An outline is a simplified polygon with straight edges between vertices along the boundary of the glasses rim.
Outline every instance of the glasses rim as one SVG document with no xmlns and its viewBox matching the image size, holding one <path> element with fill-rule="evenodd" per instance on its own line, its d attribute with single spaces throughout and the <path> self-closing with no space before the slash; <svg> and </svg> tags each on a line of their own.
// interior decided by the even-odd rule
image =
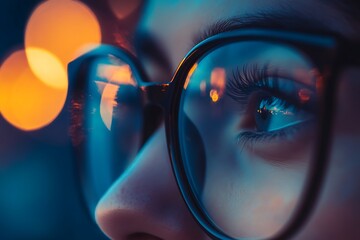
<svg viewBox="0 0 360 240">
<path fill-rule="evenodd" d="M 181 156 L 179 136 L 178 117 L 181 92 L 186 80 L 186 76 L 192 66 L 205 54 L 212 49 L 230 43 L 239 41 L 261 40 L 287 44 L 299 48 L 310 48 L 315 47 L 322 50 L 329 55 L 325 60 L 335 59 L 335 51 L 338 43 L 334 38 L 317 35 L 289 32 L 268 30 L 250 29 L 246 29 L 217 35 L 202 42 L 198 45 L 187 55 L 178 68 L 172 81 L 175 85 L 171 109 L 166 122 L 169 144 L 168 143 L 174 173 L 182 195 L 189 209 L 205 231 L 214 239 L 236 239 L 229 236 L 215 225 L 203 210 L 198 201 L 194 193 L 191 189 L 191 185 L 186 173 L 184 163 Z M 310 176 L 305 184 L 305 188 L 303 196 L 297 208 L 290 221 L 280 231 L 268 239 L 287 239 L 294 235 L 303 224 L 311 212 L 315 204 L 321 185 L 325 171 L 327 156 L 328 141 L 329 139 L 328 135 L 331 128 L 331 121 L 328 120 L 332 117 L 332 111 L 324 111 L 320 120 L 322 126 L 318 135 L 317 144 L 321 150 L 315 153 L 316 162 L 311 167 Z M 333 99 L 333 89 L 330 87 L 335 84 L 326 84 L 325 89 L 328 94 L 324 94 L 324 98 L 321 102 L 328 102 Z M 331 66 L 334 64 L 327 61 L 327 65 Z M 328 119 L 325 121 L 321 118 Z M 331 82 L 330 78 L 327 82 Z"/>
<path fill-rule="evenodd" d="M 181 62 L 170 82 L 166 84 L 149 83 L 145 72 L 136 58 L 130 53 L 123 49 L 108 45 L 103 45 L 78 58 L 69 64 L 68 73 L 72 98 L 82 93 L 78 91 L 85 86 L 84 67 L 93 59 L 106 55 L 110 55 L 126 61 L 132 69 L 135 69 L 140 79 L 137 83 L 145 95 L 146 104 L 153 104 L 161 106 L 164 111 L 167 144 L 174 175 L 181 194 L 188 208 L 199 224 L 208 235 L 215 239 L 233 239 L 217 228 L 203 212 L 198 204 L 185 174 L 180 148 L 178 126 L 178 115 L 181 93 L 191 67 L 203 56 L 212 49 L 233 42 L 249 40 L 264 40 L 287 44 L 302 49 L 315 48 L 328 55 L 325 65 L 331 66 L 331 72 L 324 82 L 324 89 L 319 122 L 320 126 L 317 143 L 314 165 L 306 184 L 304 196 L 296 212 L 289 223 L 275 236 L 269 239 L 286 239 L 294 235 L 306 221 L 313 209 L 321 189 L 326 170 L 334 107 L 334 96 L 336 88 L 337 78 L 341 66 L 356 62 L 354 57 L 348 53 L 360 53 L 359 46 L 338 36 L 334 36 L 264 29 L 250 29 L 246 28 L 218 34 L 203 41 L 194 47 Z M 79 147 L 75 147 L 76 155 L 81 156 L 81 151 Z M 79 160 L 77 168 L 82 164 Z M 356 64 L 360 64 L 360 60 L 357 60 Z M 72 102 L 77 100 L 71 99 Z"/>
</svg>

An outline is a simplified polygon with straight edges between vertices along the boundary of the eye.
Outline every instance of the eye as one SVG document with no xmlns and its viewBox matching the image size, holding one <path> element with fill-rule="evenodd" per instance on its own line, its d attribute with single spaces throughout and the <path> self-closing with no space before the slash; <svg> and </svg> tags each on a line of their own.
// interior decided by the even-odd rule
<svg viewBox="0 0 360 240">
<path fill-rule="evenodd" d="M 282 130 L 290 127 L 296 125 L 309 121 L 312 117 L 310 113 L 300 109 L 284 100 L 274 96 L 267 95 L 262 97 L 258 101 L 258 103 L 254 115 L 254 126 L 257 132 L 268 132 L 268 133 Z"/>
<path fill-rule="evenodd" d="M 239 125 L 239 134 L 236 140 L 240 143 L 250 140 L 271 140 L 276 139 L 285 141 L 295 139 L 297 133 L 299 133 L 300 128 L 305 127 L 306 123 L 310 123 L 315 117 L 317 98 L 312 86 L 308 86 L 297 80 L 291 76 L 281 75 L 279 70 L 275 68 L 271 71 L 267 66 L 260 67 L 256 66 L 246 66 L 241 69 L 236 69 L 232 77 L 227 84 L 227 95 L 238 103 L 240 107 L 242 116 Z"/>
<path fill-rule="evenodd" d="M 301 138 L 310 132 L 315 121 L 316 117 L 310 97 L 308 100 L 310 102 L 302 102 L 295 97 L 298 96 L 297 91 L 291 91 L 292 95 L 284 94 L 278 89 L 274 92 L 273 89 L 260 87 L 259 89 L 253 91 L 248 98 L 246 102 L 241 103 L 246 110 L 243 113 L 243 117 L 239 126 L 239 133 L 237 136 L 237 142 L 241 145 L 249 143 L 259 143 L 260 145 L 272 143 L 272 144 L 297 143 L 297 139 Z M 303 92 L 304 89 L 299 88 L 299 92 Z"/>
</svg>

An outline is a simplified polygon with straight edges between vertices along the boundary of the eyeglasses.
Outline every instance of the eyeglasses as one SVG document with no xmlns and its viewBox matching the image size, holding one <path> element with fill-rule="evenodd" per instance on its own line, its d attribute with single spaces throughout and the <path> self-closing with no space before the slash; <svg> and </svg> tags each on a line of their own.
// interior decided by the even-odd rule
<svg viewBox="0 0 360 240">
<path fill-rule="evenodd" d="M 215 239 L 287 239 L 299 229 L 313 209 L 325 174 L 328 149 L 330 139 L 334 105 L 334 97 L 338 76 L 344 67 L 350 65 L 359 65 L 360 50 L 358 46 L 338 37 L 261 29 L 244 29 L 216 35 L 202 42 L 192 49 L 180 64 L 171 82 L 164 84 L 150 83 L 137 60 L 124 50 L 110 46 L 102 46 L 88 53 L 69 64 L 69 79 L 72 86 L 72 131 L 79 160 L 82 188 L 87 204 L 92 212 L 98 200 L 115 180 L 126 175 L 128 169 L 135 164 L 134 157 L 162 120 L 165 119 L 168 147 L 175 176 L 182 195 L 190 211 L 206 232 Z"/>
</svg>

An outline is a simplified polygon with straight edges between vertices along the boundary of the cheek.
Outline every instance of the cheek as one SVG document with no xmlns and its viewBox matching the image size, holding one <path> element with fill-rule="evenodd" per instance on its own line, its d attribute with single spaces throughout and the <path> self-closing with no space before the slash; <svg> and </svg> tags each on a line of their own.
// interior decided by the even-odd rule
<svg viewBox="0 0 360 240">
<path fill-rule="evenodd" d="M 305 183 L 312 151 L 312 147 L 305 145 L 301 146 L 302 151 L 297 152 L 285 150 L 275 152 L 274 149 L 280 149 L 279 145 L 268 143 L 271 147 L 265 144 L 255 143 L 252 149 L 243 148 L 237 144 L 233 135 L 225 128 L 220 131 L 218 127 L 228 124 L 214 124 L 216 130 L 200 131 L 204 137 L 204 142 L 206 157 L 205 174 L 201 197 L 205 210 L 220 228 L 232 236 L 243 237 L 270 237 L 280 230 L 290 218 L 297 204 Z M 268 156 L 270 152 L 272 156 L 287 156 L 286 161 L 281 162 L 269 161 Z M 237 125 L 228 123 L 229 127 Z"/>
<path fill-rule="evenodd" d="M 291 169 L 284 167 L 275 166 L 267 163 L 262 159 L 252 156 L 244 157 L 244 159 L 240 162 L 231 166 L 226 165 L 226 159 L 222 159 L 216 163 L 209 163 L 207 168 L 203 194 L 203 199 L 204 205 L 210 215 L 219 226 L 219 227 L 228 232 L 233 236 L 244 237 L 269 237 L 273 235 L 281 229 L 289 219 L 298 202 L 297 201 L 302 190 L 306 171 L 303 166 L 298 166 Z"/>
</svg>

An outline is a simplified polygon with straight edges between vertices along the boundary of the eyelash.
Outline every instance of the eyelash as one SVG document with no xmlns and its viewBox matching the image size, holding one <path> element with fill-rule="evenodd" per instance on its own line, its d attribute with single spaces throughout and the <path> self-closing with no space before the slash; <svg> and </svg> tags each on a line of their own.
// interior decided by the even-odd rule
<svg viewBox="0 0 360 240">
<path fill-rule="evenodd" d="M 246 109 L 251 95 L 258 91 L 266 92 L 268 96 L 274 97 L 279 100 L 279 104 L 286 108 L 291 107 L 295 109 L 296 111 L 301 110 L 301 105 L 296 98 L 290 96 L 284 93 L 279 89 L 278 82 L 279 79 L 278 74 L 278 70 L 272 71 L 274 74 L 269 74 L 269 70 L 268 64 L 261 68 L 256 65 L 244 65 L 242 69 L 237 68 L 233 73 L 232 76 L 227 83 L 226 90 L 227 88 L 226 94 L 240 104 Z M 259 141 L 270 141 L 274 139 L 279 139 L 284 140 L 289 139 L 307 125 L 308 121 L 284 128 L 279 130 L 267 132 L 261 132 L 247 131 L 239 133 L 237 137 L 237 143 L 243 147 L 249 144 L 254 144 Z M 306 112 L 308 107 L 302 107 Z"/>
<path fill-rule="evenodd" d="M 258 133 L 249 131 L 240 133 L 237 136 L 237 144 L 242 148 L 251 146 L 250 147 L 259 142 L 268 141 L 275 140 L 273 139 L 286 140 L 284 141 L 289 140 L 300 131 L 308 125 L 309 125 L 308 122 L 303 122 L 305 123 L 295 125 L 290 127 L 287 127 L 283 129 L 272 132 L 264 132 Z"/>
<path fill-rule="evenodd" d="M 247 102 L 252 93 L 258 90 L 266 91 L 272 95 L 277 96 L 283 94 L 279 94 L 280 91 L 277 86 L 272 86 L 270 86 L 270 81 L 274 81 L 275 85 L 277 81 L 277 71 L 274 71 L 274 75 L 270 77 L 268 73 L 270 68 L 266 65 L 260 69 L 257 65 L 244 65 L 242 69 L 237 68 L 232 74 L 232 78 L 230 78 L 228 82 L 226 87 L 228 96 L 242 104 L 246 105 Z"/>
</svg>

